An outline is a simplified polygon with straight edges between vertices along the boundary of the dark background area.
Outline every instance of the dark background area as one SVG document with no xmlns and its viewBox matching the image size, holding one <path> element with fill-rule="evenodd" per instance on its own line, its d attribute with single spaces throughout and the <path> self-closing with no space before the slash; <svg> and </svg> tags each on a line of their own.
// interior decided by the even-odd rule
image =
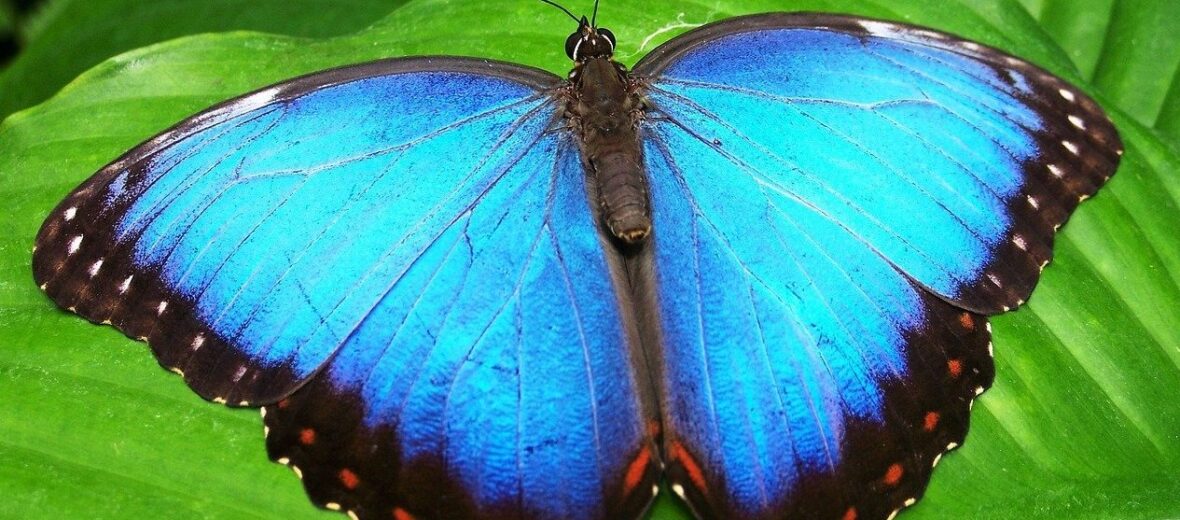
<svg viewBox="0 0 1180 520">
<path fill-rule="evenodd" d="M 0 68 L 11 61 L 19 51 L 20 45 L 19 33 L 16 28 L 20 21 L 26 16 L 37 6 L 41 4 L 43 0 L 0 0 L 0 9 L 6 10 L 12 25 L 7 27 L 0 25 Z"/>
</svg>

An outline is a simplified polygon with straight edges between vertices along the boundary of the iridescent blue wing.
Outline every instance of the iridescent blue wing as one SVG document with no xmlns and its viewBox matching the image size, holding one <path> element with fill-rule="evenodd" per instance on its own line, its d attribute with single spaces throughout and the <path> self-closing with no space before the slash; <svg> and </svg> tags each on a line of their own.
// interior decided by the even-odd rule
<svg viewBox="0 0 1180 520">
<path fill-rule="evenodd" d="M 570 518 L 636 515 L 649 503 L 657 474 L 638 375 L 631 368 L 632 321 L 622 316 L 614 287 L 620 258 L 603 244 L 588 206 L 577 151 L 556 118 L 562 102 L 557 78 L 541 71 L 479 60 L 424 58 L 379 62 L 312 75 L 257 92 L 198 115 L 130 152 L 81 185 L 49 216 L 38 237 L 33 269 L 38 283 L 59 305 L 148 341 L 162 365 L 178 372 L 206 399 L 238 405 L 265 405 L 269 453 L 298 470 L 314 502 L 369 518 L 506 517 Z"/>
<path fill-rule="evenodd" d="M 1053 233 L 1076 206 L 1113 174 L 1122 148 L 1114 128 L 1095 103 L 1072 86 L 1030 64 L 989 48 L 926 29 L 840 16 L 776 14 L 732 19 L 690 32 L 657 49 L 634 68 L 649 108 L 643 128 L 653 203 L 653 263 L 660 322 L 648 335 L 659 337 L 664 445 L 670 483 L 702 516 L 728 518 L 882 518 L 920 497 L 937 458 L 964 439 L 971 400 L 991 384 L 993 369 L 985 314 L 1004 311 L 1026 300 L 1050 255 Z"/>
</svg>

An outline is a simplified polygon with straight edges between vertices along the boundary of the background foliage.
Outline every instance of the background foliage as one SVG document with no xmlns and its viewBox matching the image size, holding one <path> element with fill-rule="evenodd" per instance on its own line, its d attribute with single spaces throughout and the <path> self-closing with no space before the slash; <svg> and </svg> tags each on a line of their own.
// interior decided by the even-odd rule
<svg viewBox="0 0 1180 520">
<path fill-rule="evenodd" d="M 0 30 L 20 33 L 25 49 L 0 75 L 0 160 L 0 198 L 6 206 L 0 227 L 0 496 L 6 497 L 2 515 L 17 518 L 142 518 L 165 514 L 171 518 L 341 518 L 312 508 L 289 471 L 266 460 L 257 413 L 206 404 L 155 364 L 145 346 L 56 309 L 32 284 L 29 266 L 32 239 L 42 219 L 64 194 L 117 155 L 184 117 L 219 101 L 298 74 L 382 57 L 415 54 L 456 54 L 504 59 L 563 73 L 570 67 L 560 48 L 570 24 L 557 11 L 529 0 L 483 2 L 350 0 L 330 4 L 309 0 L 159 0 L 149 3 L 126 0 L 54 1 L 26 20 L 0 15 Z M 643 4 L 606 1 L 599 18 L 619 36 L 621 61 L 631 64 L 657 44 L 699 24 L 739 14 L 779 10 L 813 10 L 845 12 L 928 25 L 1000 47 L 1048 68 L 1088 90 L 1111 112 L 1128 147 L 1121 169 L 1095 200 L 1085 203 L 1059 236 L 1056 257 L 1027 307 L 994 319 L 997 384 L 977 402 L 968 443 L 941 463 L 926 497 L 902 518 L 1159 518 L 1180 516 L 1180 285 L 1178 145 L 1180 130 L 1180 3 L 1169 0 L 963 0 L 932 3 L 921 0 L 654 0 Z M 683 510 L 664 494 L 652 517 L 685 518 Z"/>
</svg>

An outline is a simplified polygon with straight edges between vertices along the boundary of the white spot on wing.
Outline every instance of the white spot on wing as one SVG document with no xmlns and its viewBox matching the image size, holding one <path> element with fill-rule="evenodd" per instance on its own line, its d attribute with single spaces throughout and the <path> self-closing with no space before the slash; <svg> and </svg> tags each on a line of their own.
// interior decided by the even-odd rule
<svg viewBox="0 0 1180 520">
<path fill-rule="evenodd" d="M 869 20 L 860 20 L 858 23 L 863 27 L 871 34 L 878 36 L 891 36 L 897 33 L 896 26 L 887 23 Z"/>
<path fill-rule="evenodd" d="M 935 456 L 932 462 L 931 468 L 932 466 L 932 468 L 937 466 L 940 461 L 942 457 L 941 453 Z"/>
<path fill-rule="evenodd" d="M 218 404 L 223 404 L 223 405 L 227 403 L 226 399 L 222 397 L 216 397 L 211 401 Z"/>
<path fill-rule="evenodd" d="M 157 316 L 159 316 L 163 314 L 166 309 L 168 305 L 168 301 L 162 301 L 158 304 L 157 309 Z"/>
<path fill-rule="evenodd" d="M 286 457 L 282 457 L 278 459 L 277 458 L 277 462 L 283 465 L 289 465 L 290 463 L 290 459 Z"/>
<path fill-rule="evenodd" d="M 71 255 L 77 252 L 79 249 L 83 239 L 83 235 L 79 234 L 74 237 L 69 243 L 67 249 L 67 255 Z"/>
<path fill-rule="evenodd" d="M 1050 172 L 1055 176 L 1059 178 L 1063 176 L 1063 170 L 1058 166 L 1054 164 L 1048 164 L 1047 167 Z"/>
<path fill-rule="evenodd" d="M 71 221 L 75 216 L 77 211 L 77 207 L 70 207 L 63 213 L 63 217 L 65 221 Z"/>
<path fill-rule="evenodd" d="M 1027 200 L 1030 206 L 1034 209 L 1039 209 L 1039 203 L 1036 198 L 1031 195 L 1027 195 Z"/>
<path fill-rule="evenodd" d="M 297 477 L 301 480 L 303 479 L 303 474 L 301 470 L 296 466 L 292 465 L 288 466 L 290 467 Z"/>
<path fill-rule="evenodd" d="M 1027 245 L 1023 237 L 1019 235 L 1014 235 L 1012 240 L 1015 245 L 1020 249 L 1027 252 Z"/>
<path fill-rule="evenodd" d="M 1002 287 L 1003 285 L 1000 279 L 993 273 L 988 273 L 987 278 L 994 284 L 998 287 Z"/>
<path fill-rule="evenodd" d="M 1058 91 L 1062 98 L 1063 98 L 1067 101 L 1072 102 L 1076 101 L 1076 97 L 1072 91 L 1063 88 Z"/>
<path fill-rule="evenodd" d="M 685 491 L 682 485 L 678 483 L 673 483 L 671 486 L 672 491 L 678 496 L 682 499 L 687 499 L 685 495 Z"/>
<path fill-rule="evenodd" d="M 916 501 L 916 499 L 911 497 L 905 500 L 904 505 L 907 507 L 912 506 Z"/>
<path fill-rule="evenodd" d="M 1072 124 L 1079 129 L 1085 129 L 1085 124 L 1083 119 L 1075 115 L 1069 115 L 1068 118 L 1071 124 Z"/>
<path fill-rule="evenodd" d="M 659 492 L 659 486 L 658 484 L 654 484 L 652 490 L 653 496 L 657 496 Z"/>
<path fill-rule="evenodd" d="M 974 391 L 976 396 L 980 395 L 985 391 L 984 387 L 980 386 L 978 386 Z"/>
<path fill-rule="evenodd" d="M 328 502 L 324 504 L 327 509 L 335 511 L 339 511 L 341 508 L 340 504 L 333 502 Z"/>
<path fill-rule="evenodd" d="M 955 442 L 951 442 L 947 444 L 946 449 L 948 451 L 953 450 L 959 446 L 959 444 Z"/>
<path fill-rule="evenodd" d="M 1072 142 L 1067 140 L 1063 140 L 1062 143 L 1063 147 L 1067 149 L 1071 154 L 1077 155 L 1079 151 L 1078 146 Z"/>
<path fill-rule="evenodd" d="M 245 366 L 239 366 L 235 372 L 232 377 L 232 381 L 237 382 L 243 377 L 247 370 Z"/>
<path fill-rule="evenodd" d="M 273 87 L 255 93 L 243 98 L 235 104 L 235 111 L 239 110 L 244 112 L 254 110 L 271 103 L 276 97 L 279 92 L 279 88 Z"/>
<path fill-rule="evenodd" d="M 201 348 L 205 340 L 204 334 L 197 334 L 194 338 L 191 344 L 191 350 L 195 351 Z"/>
<path fill-rule="evenodd" d="M 131 282 L 133 278 L 133 275 L 129 275 L 126 279 L 124 279 L 118 288 L 118 292 L 121 294 L 125 293 L 129 288 Z"/>
<path fill-rule="evenodd" d="M 96 276 L 100 270 L 103 264 L 104 260 L 100 258 L 91 265 L 88 270 L 88 275 L 92 278 Z"/>
</svg>

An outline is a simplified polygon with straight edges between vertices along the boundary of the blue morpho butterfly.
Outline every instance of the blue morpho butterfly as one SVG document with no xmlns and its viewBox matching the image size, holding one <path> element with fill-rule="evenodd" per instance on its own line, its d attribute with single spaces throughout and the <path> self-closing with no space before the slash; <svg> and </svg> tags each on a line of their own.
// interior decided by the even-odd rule
<svg viewBox="0 0 1180 520">
<path fill-rule="evenodd" d="M 140 145 L 84 182 L 51 213 L 39 233 L 33 266 L 37 283 L 62 307 L 147 341 L 160 361 L 207 399 L 236 406 L 263 406 L 270 457 L 298 469 L 313 502 L 363 518 L 636 518 L 649 507 L 661 478 L 702 518 L 884 518 L 919 498 L 940 455 L 964 441 L 971 401 L 991 384 L 994 372 L 987 317 L 1022 304 L 1050 258 L 1053 233 L 1115 171 L 1122 149 L 1113 125 L 1091 98 L 1040 68 L 991 48 L 919 27 L 829 14 L 763 14 L 710 23 L 659 46 L 629 71 L 611 59 L 615 37 L 584 17 L 565 45 L 575 65 L 567 80 L 534 68 L 470 58 L 399 58 L 330 70 L 291 80 L 221 104 Z"/>
</svg>

